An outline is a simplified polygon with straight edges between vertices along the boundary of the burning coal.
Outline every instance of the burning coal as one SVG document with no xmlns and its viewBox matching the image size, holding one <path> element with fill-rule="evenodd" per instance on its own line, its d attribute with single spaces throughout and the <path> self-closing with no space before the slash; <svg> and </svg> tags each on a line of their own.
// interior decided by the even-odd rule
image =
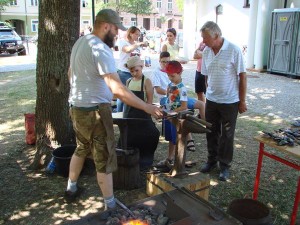
<svg viewBox="0 0 300 225">
<path fill-rule="evenodd" d="M 171 221 L 164 213 L 165 212 L 159 212 L 155 210 L 150 207 L 142 205 L 139 205 L 134 207 L 130 209 L 133 213 L 135 218 L 134 218 L 127 212 L 123 209 L 119 209 L 114 211 L 111 216 L 107 219 L 106 225 L 166 225 L 170 224 L 175 221 Z"/>
</svg>

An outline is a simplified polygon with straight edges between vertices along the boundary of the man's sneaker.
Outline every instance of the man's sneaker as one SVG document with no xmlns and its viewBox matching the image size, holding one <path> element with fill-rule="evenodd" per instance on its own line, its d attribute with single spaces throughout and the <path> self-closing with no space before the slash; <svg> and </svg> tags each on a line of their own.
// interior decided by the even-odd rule
<svg viewBox="0 0 300 225">
<path fill-rule="evenodd" d="M 200 171 L 203 173 L 207 173 L 214 169 L 215 167 L 216 169 L 217 163 L 218 162 L 207 162 L 201 169 Z"/>
<path fill-rule="evenodd" d="M 78 186 L 77 185 L 77 190 L 74 192 L 69 191 L 65 191 L 64 195 L 64 199 L 65 197 L 66 202 L 70 203 L 75 201 L 77 197 L 78 197 L 82 194 L 83 190 L 83 188 L 82 188 Z"/>
<path fill-rule="evenodd" d="M 222 168 L 219 176 L 219 180 L 222 181 L 227 181 L 229 178 L 229 169 L 227 168 L 223 168 L 223 170 Z"/>
</svg>

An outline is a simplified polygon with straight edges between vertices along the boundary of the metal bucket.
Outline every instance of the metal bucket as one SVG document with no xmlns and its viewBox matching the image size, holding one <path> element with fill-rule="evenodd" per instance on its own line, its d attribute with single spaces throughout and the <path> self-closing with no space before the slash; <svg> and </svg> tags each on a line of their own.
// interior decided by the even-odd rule
<svg viewBox="0 0 300 225">
<path fill-rule="evenodd" d="M 230 215 L 234 217 L 243 223 L 243 225 L 273 225 L 272 221 L 269 208 L 267 206 L 260 202 L 256 200 L 250 199 L 236 199 L 231 202 L 229 206 L 227 211 Z"/>
<path fill-rule="evenodd" d="M 52 156 L 54 157 L 56 168 L 56 172 L 60 175 L 64 177 L 68 177 L 69 173 L 69 169 L 71 158 L 76 148 L 76 145 L 64 145 L 66 146 L 62 146 L 56 149 L 52 152 Z"/>
</svg>

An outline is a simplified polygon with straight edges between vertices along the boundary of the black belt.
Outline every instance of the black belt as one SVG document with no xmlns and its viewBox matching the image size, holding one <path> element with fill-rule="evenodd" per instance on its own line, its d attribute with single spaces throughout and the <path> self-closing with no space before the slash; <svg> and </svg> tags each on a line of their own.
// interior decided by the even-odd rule
<svg viewBox="0 0 300 225">
<path fill-rule="evenodd" d="M 71 105 L 71 109 L 72 108 L 83 111 L 89 111 L 87 112 L 92 111 L 97 111 L 99 109 L 99 105 L 94 106 L 90 107 L 78 107 Z"/>
</svg>

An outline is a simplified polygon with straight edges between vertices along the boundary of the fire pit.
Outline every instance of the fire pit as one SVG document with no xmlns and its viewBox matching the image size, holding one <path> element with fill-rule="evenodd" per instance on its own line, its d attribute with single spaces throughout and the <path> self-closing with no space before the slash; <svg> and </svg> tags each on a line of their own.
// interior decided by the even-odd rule
<svg viewBox="0 0 300 225">
<path fill-rule="evenodd" d="M 66 224 L 73 225 L 109 225 L 107 224 L 122 225 L 132 224 L 139 225 L 190 225 L 196 225 L 200 224 L 211 225 L 237 225 L 241 223 L 216 207 L 188 190 L 183 188 L 184 189 L 177 189 L 158 195 L 144 199 L 133 204 L 128 207 L 137 218 L 132 218 L 126 210 L 122 209 L 116 210 L 112 215 L 112 217 L 102 221 L 100 218 L 101 213 L 91 214 L 79 220 Z"/>
</svg>

